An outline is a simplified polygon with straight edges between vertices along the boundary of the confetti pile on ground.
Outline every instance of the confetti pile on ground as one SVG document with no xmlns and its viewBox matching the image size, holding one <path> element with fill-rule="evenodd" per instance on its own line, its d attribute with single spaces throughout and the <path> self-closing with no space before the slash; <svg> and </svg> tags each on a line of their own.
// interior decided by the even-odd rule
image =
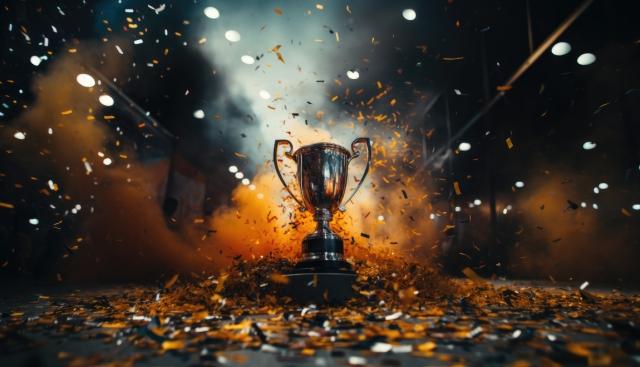
<svg viewBox="0 0 640 367">
<path fill-rule="evenodd" d="M 461 363 L 482 364 L 519 363 L 614 365 L 640 363 L 640 295 L 616 291 L 600 292 L 564 287 L 532 287 L 510 283 L 498 284 L 479 279 L 445 279 L 426 266 L 393 261 L 356 264 L 360 275 L 355 286 L 359 295 L 344 306 L 298 305 L 276 293 L 283 282 L 282 273 L 291 265 L 282 260 L 262 259 L 255 262 L 238 261 L 225 273 L 217 277 L 183 279 L 177 276 L 170 277 L 160 286 L 140 286 L 93 291 L 75 291 L 54 296 L 38 295 L 30 302 L 4 309 L 0 321 L 0 351 L 9 358 L 43 346 L 43 340 L 57 346 L 56 359 L 63 365 L 82 365 L 118 362 L 124 364 L 192 363 L 198 365 L 251 365 L 258 359 L 263 363 L 300 363 L 314 365 L 337 363 L 352 365 L 412 365 Z M 101 345 L 96 351 L 84 349 L 91 339 Z M 71 340 L 82 341 L 83 349 L 74 349 Z"/>
</svg>

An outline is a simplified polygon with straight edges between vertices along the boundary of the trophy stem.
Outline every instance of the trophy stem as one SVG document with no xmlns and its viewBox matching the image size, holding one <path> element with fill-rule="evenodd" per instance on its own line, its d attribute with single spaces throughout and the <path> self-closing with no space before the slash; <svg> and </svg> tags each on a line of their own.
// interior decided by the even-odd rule
<svg viewBox="0 0 640 367">
<path fill-rule="evenodd" d="M 316 228 L 315 233 L 329 234 L 335 236 L 337 236 L 333 232 L 330 227 L 330 223 L 333 217 L 332 213 L 326 209 L 317 209 L 314 214 L 314 219 L 316 222 Z"/>
<path fill-rule="evenodd" d="M 315 261 L 319 260 L 326 261 L 326 260 L 335 261 L 343 260 L 343 242 L 341 238 L 330 229 L 330 222 L 333 216 L 331 212 L 327 209 L 320 208 L 315 210 L 314 215 L 314 219 L 316 222 L 316 227 L 315 231 L 311 233 L 303 239 L 302 260 L 304 261 L 311 260 Z"/>
</svg>

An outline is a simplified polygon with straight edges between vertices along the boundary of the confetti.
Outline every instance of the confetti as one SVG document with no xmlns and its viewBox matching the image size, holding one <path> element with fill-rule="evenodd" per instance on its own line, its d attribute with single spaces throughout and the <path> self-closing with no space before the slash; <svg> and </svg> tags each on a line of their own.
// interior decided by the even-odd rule
<svg viewBox="0 0 640 367">
<path fill-rule="evenodd" d="M 507 137 L 505 141 L 508 148 L 508 149 L 512 149 L 514 146 L 510 137 Z"/>
<path fill-rule="evenodd" d="M 460 185 L 458 181 L 455 181 L 453 184 L 454 191 L 456 195 L 461 195 L 462 193 Z"/>
<path fill-rule="evenodd" d="M 165 290 L 166 289 L 170 289 L 177 281 L 179 277 L 179 274 L 176 274 L 170 278 L 164 285 Z"/>
<path fill-rule="evenodd" d="M 283 46 L 279 45 L 277 45 L 270 50 L 275 53 L 276 53 L 278 60 L 282 62 L 284 65 L 285 61 L 282 55 L 279 50 Z"/>
</svg>

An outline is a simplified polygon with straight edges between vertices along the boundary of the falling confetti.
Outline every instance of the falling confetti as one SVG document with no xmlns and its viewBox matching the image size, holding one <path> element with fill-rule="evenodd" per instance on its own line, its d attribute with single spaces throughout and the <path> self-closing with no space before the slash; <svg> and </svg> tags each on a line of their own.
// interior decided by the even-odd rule
<svg viewBox="0 0 640 367">
<path fill-rule="evenodd" d="M 594 54 L 589 53 L 585 53 L 580 55 L 577 59 L 577 63 L 580 65 L 585 66 L 592 64 L 596 61 L 596 58 Z"/>
<path fill-rule="evenodd" d="M 226 39 L 230 42 L 236 43 L 234 42 L 239 42 L 241 39 L 240 33 L 234 30 L 227 30 L 224 35 Z"/>
<path fill-rule="evenodd" d="M 458 147 L 459 150 L 464 152 L 465 151 L 469 151 L 471 148 L 471 144 L 467 142 L 461 142 Z"/>
<path fill-rule="evenodd" d="M 403 18 L 409 21 L 411 21 L 415 20 L 417 16 L 416 12 L 412 9 L 406 9 L 402 11 L 402 14 Z"/>
<path fill-rule="evenodd" d="M 267 100 L 271 98 L 271 95 L 268 91 L 264 90 L 260 90 L 259 93 L 260 98 Z"/>
<path fill-rule="evenodd" d="M 42 60 L 40 57 L 36 56 L 31 56 L 30 60 L 31 64 L 35 66 L 39 66 Z"/>
<path fill-rule="evenodd" d="M 350 79 L 355 80 L 359 78 L 360 76 L 359 72 L 355 70 L 348 70 L 346 73 L 347 77 Z"/>
<path fill-rule="evenodd" d="M 82 86 L 88 88 L 95 86 L 96 83 L 94 78 L 90 75 L 89 74 L 81 73 L 76 76 L 76 81 Z"/>
<path fill-rule="evenodd" d="M 559 42 L 555 44 L 554 44 L 551 50 L 552 54 L 558 56 L 563 56 L 567 54 L 571 51 L 571 46 L 569 43 L 565 42 Z"/>
<path fill-rule="evenodd" d="M 241 57 L 241 61 L 245 64 L 250 65 L 255 63 L 255 59 L 252 57 L 248 55 L 244 55 L 242 56 Z"/>
<path fill-rule="evenodd" d="M 193 112 L 193 117 L 197 119 L 203 119 L 205 116 L 205 112 L 201 109 L 199 109 Z"/>
<path fill-rule="evenodd" d="M 101 105 L 109 107 L 114 105 L 114 100 L 110 95 L 104 94 L 102 95 L 100 95 L 98 99 Z"/>
<path fill-rule="evenodd" d="M 220 16 L 220 14 L 217 8 L 209 6 L 210 7 L 206 7 L 203 12 L 206 17 L 210 19 L 218 19 Z"/>
<path fill-rule="evenodd" d="M 510 137 L 507 137 L 505 141 L 508 148 L 508 149 L 512 149 L 514 146 L 514 145 Z"/>
</svg>

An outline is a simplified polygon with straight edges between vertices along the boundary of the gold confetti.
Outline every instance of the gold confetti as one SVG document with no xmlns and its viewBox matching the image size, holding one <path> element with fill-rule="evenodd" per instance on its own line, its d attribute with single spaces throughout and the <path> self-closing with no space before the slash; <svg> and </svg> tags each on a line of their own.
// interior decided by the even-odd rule
<svg viewBox="0 0 640 367">
<path fill-rule="evenodd" d="M 458 181 L 455 181 L 453 184 L 454 190 L 456 194 L 457 195 L 461 195 L 462 193 L 460 185 Z"/>
<path fill-rule="evenodd" d="M 465 267 L 462 271 L 463 274 L 468 278 L 475 281 L 483 281 L 485 280 L 481 277 L 474 271 L 470 268 L 469 267 Z"/>
<path fill-rule="evenodd" d="M 105 322 L 100 325 L 101 327 L 109 329 L 120 329 L 125 328 L 129 326 L 127 323 L 123 322 Z"/>
<path fill-rule="evenodd" d="M 275 53 L 276 53 L 278 60 L 280 60 L 284 65 L 285 61 L 282 55 L 279 50 L 283 46 L 281 45 L 276 45 L 271 51 Z"/>
<path fill-rule="evenodd" d="M 272 273 L 270 277 L 273 282 L 280 284 L 288 284 L 289 282 L 289 278 L 286 276 L 282 274 L 278 273 Z"/>
<path fill-rule="evenodd" d="M 176 282 L 178 280 L 179 276 L 179 274 L 176 274 L 173 276 L 165 283 L 164 288 L 167 289 L 171 288 Z"/>
<path fill-rule="evenodd" d="M 185 345 L 184 341 L 180 340 L 170 341 L 172 340 L 162 341 L 162 349 L 165 350 L 175 350 L 182 349 L 186 346 Z"/>
<path fill-rule="evenodd" d="M 508 149 L 512 149 L 514 145 L 510 137 L 508 137 L 505 141 L 508 148 Z"/>
<path fill-rule="evenodd" d="M 4 202 L 0 202 L 0 207 L 4 208 L 13 209 L 14 207 L 14 205 L 9 203 Z"/>
<path fill-rule="evenodd" d="M 416 350 L 420 351 L 421 352 L 427 352 L 436 349 L 437 345 L 437 344 L 431 341 L 427 341 L 427 342 L 416 345 Z"/>
</svg>

